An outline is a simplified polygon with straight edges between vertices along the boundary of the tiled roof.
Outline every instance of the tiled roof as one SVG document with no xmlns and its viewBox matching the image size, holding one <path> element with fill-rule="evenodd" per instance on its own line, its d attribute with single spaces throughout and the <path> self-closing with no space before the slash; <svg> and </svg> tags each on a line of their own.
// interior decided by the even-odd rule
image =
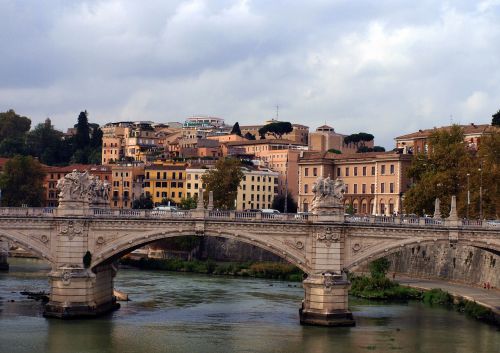
<svg viewBox="0 0 500 353">
<path fill-rule="evenodd" d="M 295 141 L 284 139 L 259 139 L 261 140 L 256 140 L 236 141 L 232 141 L 225 143 L 229 146 L 234 146 L 253 145 L 274 144 L 289 145 L 287 144 L 294 145 L 301 145 L 306 146 L 306 144 L 300 143 Z"/>
</svg>

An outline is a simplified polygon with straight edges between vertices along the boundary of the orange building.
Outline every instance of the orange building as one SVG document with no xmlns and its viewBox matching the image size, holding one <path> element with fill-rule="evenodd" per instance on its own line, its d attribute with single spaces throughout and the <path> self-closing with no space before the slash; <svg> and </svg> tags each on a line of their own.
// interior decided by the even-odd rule
<svg viewBox="0 0 500 353">
<path fill-rule="evenodd" d="M 110 204 L 111 208 L 132 208 L 133 202 L 140 197 L 143 192 L 143 184 L 145 167 L 142 162 L 130 162 L 124 163 L 113 164 L 111 167 L 111 189 Z"/>
</svg>

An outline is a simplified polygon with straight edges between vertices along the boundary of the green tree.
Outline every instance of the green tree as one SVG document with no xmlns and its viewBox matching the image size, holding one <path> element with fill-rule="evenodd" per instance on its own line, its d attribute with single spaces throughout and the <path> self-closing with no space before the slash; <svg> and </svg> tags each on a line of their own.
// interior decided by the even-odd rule
<svg viewBox="0 0 500 353">
<path fill-rule="evenodd" d="M 237 192 L 240 183 L 243 177 L 243 173 L 241 169 L 241 161 L 231 158 L 227 158 L 223 159 L 219 159 L 215 164 L 215 168 L 210 170 L 202 176 L 202 181 L 206 184 L 207 196 L 210 191 L 213 191 L 214 203 L 214 208 L 229 210 L 234 209 Z"/>
<path fill-rule="evenodd" d="M 247 139 L 248 140 L 256 140 L 256 136 L 252 134 L 249 132 L 247 132 L 243 137 Z"/>
<path fill-rule="evenodd" d="M 11 157 L 17 154 L 21 154 L 23 155 L 27 153 L 26 148 L 26 133 L 29 131 L 31 123 L 30 119 L 26 117 L 18 115 L 13 109 L 0 113 L 0 156 L 7 157 Z"/>
<path fill-rule="evenodd" d="M 179 206 L 180 209 L 185 210 L 195 209 L 197 206 L 197 198 L 187 197 L 188 198 L 183 198 L 180 203 Z"/>
<path fill-rule="evenodd" d="M 242 136 L 241 130 L 238 122 L 236 122 L 233 126 L 231 131 L 230 134 L 235 134 L 239 136 Z"/>
<path fill-rule="evenodd" d="M 344 143 L 347 145 L 351 143 L 358 147 L 362 147 L 365 146 L 365 142 L 373 141 L 374 137 L 372 134 L 365 133 L 363 132 L 359 132 L 361 133 L 352 134 L 344 138 Z"/>
<path fill-rule="evenodd" d="M 281 212 L 285 212 L 284 208 L 285 204 L 285 196 L 283 195 L 277 195 L 273 200 L 272 205 L 272 209 L 275 209 Z M 297 211 L 297 203 L 290 194 L 291 193 L 288 193 L 287 198 L 287 213 L 296 213 Z"/>
<path fill-rule="evenodd" d="M 407 212 L 423 215 L 425 209 L 427 213 L 432 213 L 434 209 L 434 202 L 437 197 L 441 200 L 441 210 L 444 215 L 448 215 L 451 196 L 455 194 L 461 203 L 463 199 L 463 193 L 466 189 L 468 172 L 474 169 L 475 161 L 471 152 L 465 144 L 463 131 L 458 125 L 454 125 L 449 129 L 436 130 L 429 138 L 429 147 L 428 154 L 419 154 L 415 156 L 408 170 L 408 176 L 413 179 L 413 184 L 405 194 L 405 208 Z"/>
<path fill-rule="evenodd" d="M 31 120 L 26 117 L 18 115 L 13 109 L 0 113 L 0 141 L 1 141 L 7 138 L 19 138 L 24 139 L 25 135 L 29 130 L 31 125 Z"/>
<path fill-rule="evenodd" d="M 134 200 L 132 204 L 132 208 L 135 209 L 151 209 L 154 207 L 153 202 L 150 196 L 148 196 L 140 195 L 139 199 Z"/>
<path fill-rule="evenodd" d="M 81 111 L 78 117 L 78 121 L 76 125 L 76 133 L 74 137 L 74 144 L 76 150 L 82 150 L 90 146 L 90 129 L 88 121 L 88 115 L 87 111 Z"/>
<path fill-rule="evenodd" d="M 384 278 L 386 275 L 390 267 L 390 262 L 388 259 L 384 258 L 380 258 L 371 262 L 369 265 L 370 272 L 372 278 Z"/>
<path fill-rule="evenodd" d="M 492 125 L 495 126 L 500 126 L 500 109 L 498 112 L 492 115 Z"/>
<path fill-rule="evenodd" d="M 33 156 L 37 157 L 39 161 L 45 164 L 51 165 L 64 164 L 68 163 L 70 157 L 67 150 L 64 148 L 63 135 L 62 131 L 55 130 L 51 123 L 50 119 L 46 119 L 45 123 L 38 124 L 33 130 L 28 133 L 27 140 L 28 151 Z"/>
<path fill-rule="evenodd" d="M 329 149 L 328 152 L 338 154 L 342 154 L 342 152 L 336 149 Z"/>
<path fill-rule="evenodd" d="M 350 214 L 348 215 L 353 215 L 355 212 L 355 210 L 352 204 L 348 204 L 345 208 L 345 213 Z"/>
<path fill-rule="evenodd" d="M 167 206 L 167 205 L 172 206 L 177 206 L 177 204 L 173 199 L 169 198 L 165 198 L 167 197 L 163 198 L 162 197 L 162 201 L 161 199 L 160 205 Z"/>
<path fill-rule="evenodd" d="M 375 152 L 385 152 L 385 148 L 380 146 L 374 146 L 373 148 L 363 145 L 359 147 L 358 148 L 356 152 L 357 153 Z"/>
<path fill-rule="evenodd" d="M 282 139 L 282 136 L 293 131 L 293 127 L 291 123 L 289 122 L 274 122 L 267 124 L 262 127 L 258 130 L 259 135 L 264 138 L 268 134 L 272 135 L 274 138 L 278 139 Z"/>
<path fill-rule="evenodd" d="M 1 204 L 8 207 L 19 207 L 25 204 L 31 207 L 38 207 L 42 205 L 44 198 L 44 191 L 43 182 L 45 174 L 40 163 L 29 156 L 21 156 L 17 155 L 5 163 L 3 172 L 0 176 Z"/>
</svg>

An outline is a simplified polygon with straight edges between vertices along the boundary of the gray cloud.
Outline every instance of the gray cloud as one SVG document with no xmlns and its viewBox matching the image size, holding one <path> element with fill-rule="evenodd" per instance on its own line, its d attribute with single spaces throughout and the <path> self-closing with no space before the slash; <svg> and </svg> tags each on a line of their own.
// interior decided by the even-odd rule
<svg viewBox="0 0 500 353">
<path fill-rule="evenodd" d="M 0 12 L 5 20 L 0 23 L 0 110 L 14 108 L 37 123 L 50 116 L 58 127 L 65 128 L 73 124 L 80 110 L 87 109 L 93 121 L 101 123 L 123 119 L 136 119 L 162 121 L 181 120 L 192 114 L 208 114 L 224 117 L 228 122 L 253 123 L 274 117 L 276 104 L 280 104 L 280 118 L 304 123 L 314 128 L 326 122 L 344 133 L 367 131 L 375 134 L 377 144 L 393 147 L 392 137 L 418 129 L 447 124 L 452 120 L 459 123 L 486 123 L 500 106 L 500 44 L 500 1 L 453 1 L 447 2 L 355 1 L 239 1 L 74 1 L 19 2 L 6 0 L 0 3 Z"/>
</svg>

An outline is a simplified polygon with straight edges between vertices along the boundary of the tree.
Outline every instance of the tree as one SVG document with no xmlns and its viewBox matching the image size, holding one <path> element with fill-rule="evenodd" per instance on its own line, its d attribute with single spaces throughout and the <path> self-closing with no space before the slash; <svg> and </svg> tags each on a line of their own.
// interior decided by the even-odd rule
<svg viewBox="0 0 500 353">
<path fill-rule="evenodd" d="M 256 140 L 256 139 L 255 135 L 254 135 L 249 132 L 247 132 L 243 137 L 247 139 L 248 140 Z"/>
<path fill-rule="evenodd" d="M 133 209 L 151 209 L 154 207 L 153 202 L 150 196 L 149 195 L 147 196 L 141 195 L 139 198 L 139 199 L 134 200 L 132 206 Z"/>
<path fill-rule="evenodd" d="M 385 152 L 385 148 L 380 146 L 374 146 L 373 148 L 363 145 L 359 147 L 358 148 L 356 152 L 356 153 L 360 153 L 375 152 Z"/>
<path fill-rule="evenodd" d="M 350 214 L 348 215 L 352 215 L 355 214 L 355 210 L 352 204 L 348 204 L 345 208 L 345 213 Z"/>
<path fill-rule="evenodd" d="M 498 110 L 498 112 L 492 115 L 492 125 L 495 126 L 500 126 L 500 110 Z"/>
<path fill-rule="evenodd" d="M 291 123 L 289 122 L 273 122 L 268 124 L 267 124 L 262 127 L 258 130 L 258 132 L 261 137 L 261 138 L 265 138 L 266 134 L 271 134 L 274 138 L 278 139 L 282 139 L 282 136 L 293 131 L 293 127 Z"/>
<path fill-rule="evenodd" d="M 78 117 L 78 121 L 76 125 L 76 133 L 74 137 L 75 145 L 75 150 L 84 149 L 90 145 L 90 129 L 88 121 L 88 115 L 87 111 L 81 111 Z"/>
<path fill-rule="evenodd" d="M 239 136 L 242 136 L 241 130 L 238 122 L 236 122 L 233 126 L 233 127 L 230 134 L 235 134 Z"/>
<path fill-rule="evenodd" d="M 348 145 L 352 143 L 356 146 L 365 146 L 365 142 L 373 141 L 374 137 L 372 134 L 365 133 L 363 132 L 359 132 L 361 133 L 352 134 L 344 138 L 344 144 Z"/>
<path fill-rule="evenodd" d="M 19 207 L 25 204 L 32 207 L 38 207 L 42 205 L 44 198 L 44 190 L 43 183 L 45 175 L 42 168 L 41 164 L 30 156 L 23 156 L 17 155 L 5 163 L 3 172 L 0 176 L 1 204 L 7 207 Z"/>
<path fill-rule="evenodd" d="M 372 278 L 384 278 L 386 275 L 390 267 L 390 262 L 388 259 L 384 258 L 380 258 L 371 262 L 369 265 L 370 272 Z"/>
<path fill-rule="evenodd" d="M 272 208 L 277 210 L 281 212 L 285 212 L 284 208 L 285 204 L 285 195 L 278 195 L 273 199 Z M 290 194 L 289 192 L 287 195 L 287 213 L 296 213 L 298 208 L 297 203 Z"/>
<path fill-rule="evenodd" d="M 160 205 L 169 206 L 177 206 L 177 204 L 173 199 L 169 198 L 165 198 L 167 197 L 163 198 L 162 197 L 162 201 L 161 199 Z"/>
<path fill-rule="evenodd" d="M 197 198 L 187 197 L 188 198 L 183 198 L 179 204 L 179 208 L 183 210 L 187 210 L 194 209 L 197 207 Z"/>
<path fill-rule="evenodd" d="M 428 154 L 419 154 L 415 156 L 408 170 L 408 177 L 412 178 L 414 183 L 406 193 L 404 202 L 407 212 L 423 215 L 424 211 L 431 214 L 434 209 L 434 202 L 437 197 L 441 200 L 441 210 L 444 215 L 448 214 L 452 194 L 456 195 L 459 201 L 463 203 L 463 193 L 466 189 L 467 181 L 467 173 L 473 171 L 475 162 L 471 152 L 465 144 L 463 131 L 458 125 L 454 125 L 448 130 L 438 130 L 432 133 L 429 139 L 429 149 Z M 458 212 L 463 216 L 463 212 Z"/>
<path fill-rule="evenodd" d="M 0 113 L 0 141 L 1 141 L 7 138 L 11 138 L 15 139 L 17 138 L 24 139 L 25 135 L 30 129 L 31 121 L 29 118 L 19 115 L 12 109 L 5 112 Z"/>
<path fill-rule="evenodd" d="M 336 149 L 329 149 L 328 152 L 338 154 L 342 154 L 342 152 Z"/>
<path fill-rule="evenodd" d="M 35 129 L 29 132 L 27 138 L 27 143 L 29 154 L 38 158 L 40 162 L 50 165 L 64 164 L 68 163 L 70 156 L 64 145 L 62 132 L 54 129 L 51 123 L 50 119 L 46 119 L 45 123 L 38 124 Z"/>
<path fill-rule="evenodd" d="M 206 195 L 208 196 L 209 192 L 213 190 L 214 204 L 214 208 L 229 210 L 234 209 L 237 192 L 240 183 L 243 177 L 243 173 L 241 169 L 241 161 L 233 158 L 226 158 L 224 159 L 220 159 L 215 163 L 215 168 L 210 170 L 202 176 L 202 180 L 206 185 Z"/>
</svg>

